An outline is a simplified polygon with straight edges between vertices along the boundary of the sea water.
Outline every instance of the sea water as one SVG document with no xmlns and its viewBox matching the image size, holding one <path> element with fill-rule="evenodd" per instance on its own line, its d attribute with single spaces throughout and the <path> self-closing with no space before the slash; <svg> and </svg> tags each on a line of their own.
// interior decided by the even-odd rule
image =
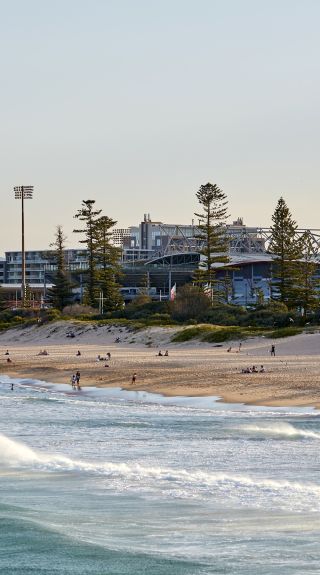
<svg viewBox="0 0 320 575">
<path fill-rule="evenodd" d="M 29 380 L 15 380 L 13 391 L 9 377 L 0 376 L 0 574 L 11 575 L 45 574 L 136 575 L 194 575 L 217 574 L 257 575 L 320 574 L 320 486 L 319 471 L 320 415 L 313 409 L 257 408 L 224 404 L 212 398 L 166 398 L 133 392 L 88 390 L 73 391 L 67 386 L 52 386 Z"/>
</svg>

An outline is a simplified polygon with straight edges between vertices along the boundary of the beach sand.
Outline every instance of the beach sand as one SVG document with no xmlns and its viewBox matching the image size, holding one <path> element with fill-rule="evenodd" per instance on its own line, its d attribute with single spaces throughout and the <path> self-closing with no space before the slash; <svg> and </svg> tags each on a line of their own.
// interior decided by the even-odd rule
<svg viewBox="0 0 320 575">
<path fill-rule="evenodd" d="M 44 326 L 10 330 L 0 334 L 0 373 L 19 378 L 32 378 L 54 383 L 70 383 L 72 372 L 81 371 L 81 386 L 111 386 L 134 390 L 140 390 L 172 396 L 194 396 L 215 395 L 227 402 L 274 406 L 320 406 L 320 333 L 303 334 L 273 342 L 265 338 L 254 338 L 242 341 L 240 353 L 238 342 L 228 342 L 220 346 L 192 341 L 184 344 L 174 344 L 169 341 L 176 328 L 150 328 L 137 332 L 129 332 L 123 328 L 77 323 L 58 322 Z M 241 369 L 251 365 L 264 366 L 265 373 L 241 374 Z M 111 361 L 97 361 L 97 354 L 105 357 L 107 352 L 111 353 Z M 276 357 L 270 357 L 270 349 L 272 342 L 276 347 Z M 169 351 L 169 357 L 157 356 L 159 349 Z M 8 348 L 12 363 L 7 363 L 5 353 Z M 137 373 L 136 382 L 132 385 L 131 380 L 133 372 Z M 44 348 L 49 352 L 47 356 L 38 355 Z M 66 336 L 70 329 L 75 335 L 74 339 Z M 115 343 L 116 337 L 120 337 L 121 343 Z M 75 356 L 79 349 L 82 356 Z M 227 351 L 231 344 L 231 352 Z"/>
</svg>

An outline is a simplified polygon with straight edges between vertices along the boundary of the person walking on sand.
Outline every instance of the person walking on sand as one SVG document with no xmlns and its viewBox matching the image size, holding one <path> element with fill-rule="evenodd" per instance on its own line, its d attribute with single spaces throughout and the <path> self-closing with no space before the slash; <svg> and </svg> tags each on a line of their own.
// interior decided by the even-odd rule
<svg viewBox="0 0 320 575">
<path fill-rule="evenodd" d="M 133 385 L 136 381 L 136 373 L 134 372 L 132 376 L 132 380 L 131 382 Z"/>
<path fill-rule="evenodd" d="M 274 357 L 275 357 L 276 353 L 275 352 L 275 346 L 276 345 L 272 344 L 270 350 L 270 355 Z"/>
</svg>

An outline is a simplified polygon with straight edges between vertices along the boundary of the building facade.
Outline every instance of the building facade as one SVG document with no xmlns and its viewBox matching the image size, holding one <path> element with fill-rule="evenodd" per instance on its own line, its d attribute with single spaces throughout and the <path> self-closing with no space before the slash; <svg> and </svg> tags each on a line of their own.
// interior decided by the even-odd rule
<svg viewBox="0 0 320 575">
<path fill-rule="evenodd" d="M 157 221 L 152 221 L 149 214 L 145 214 L 141 225 L 119 229 L 114 238 L 114 245 L 122 243 L 121 258 L 123 294 L 133 296 L 141 291 L 141 287 L 148 285 L 150 295 L 155 299 L 168 299 L 172 285 L 176 284 L 177 288 L 185 283 L 193 281 L 195 271 L 199 268 L 201 257 L 201 239 L 199 239 L 199 228 L 193 222 L 189 225 L 168 224 Z M 267 251 L 270 229 L 245 226 L 241 218 L 224 228 L 229 241 L 229 252 L 230 264 L 217 265 L 216 275 L 223 285 L 223 278 L 227 274 L 230 281 L 230 290 L 227 298 L 230 303 L 242 305 L 253 305 L 261 296 L 267 301 L 270 297 L 270 285 L 272 257 Z M 47 290 L 54 280 L 56 268 L 53 250 L 26 251 L 26 283 L 45 298 Z M 11 292 L 11 297 L 17 299 L 22 279 L 22 257 L 19 251 L 5 252 L 5 258 L 0 259 L 0 285 Z M 65 250 L 65 263 L 75 285 L 78 301 L 82 301 L 83 287 L 85 281 L 85 274 L 88 267 L 87 251 L 82 249 Z M 314 229 L 314 242 L 320 241 Z M 301 234 L 305 230 L 297 230 Z"/>
</svg>

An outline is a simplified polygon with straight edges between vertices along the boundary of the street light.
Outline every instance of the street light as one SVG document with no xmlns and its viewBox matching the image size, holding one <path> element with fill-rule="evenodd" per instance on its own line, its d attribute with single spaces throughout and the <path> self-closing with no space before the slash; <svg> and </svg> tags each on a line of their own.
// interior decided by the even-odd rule
<svg viewBox="0 0 320 575">
<path fill-rule="evenodd" d="M 32 199 L 33 190 L 33 186 L 15 186 L 14 189 L 15 195 L 15 199 L 21 200 L 22 230 L 22 270 L 21 293 L 21 297 L 22 307 L 26 306 L 25 305 L 25 299 L 26 281 L 25 258 L 24 233 L 24 199 Z"/>
</svg>

